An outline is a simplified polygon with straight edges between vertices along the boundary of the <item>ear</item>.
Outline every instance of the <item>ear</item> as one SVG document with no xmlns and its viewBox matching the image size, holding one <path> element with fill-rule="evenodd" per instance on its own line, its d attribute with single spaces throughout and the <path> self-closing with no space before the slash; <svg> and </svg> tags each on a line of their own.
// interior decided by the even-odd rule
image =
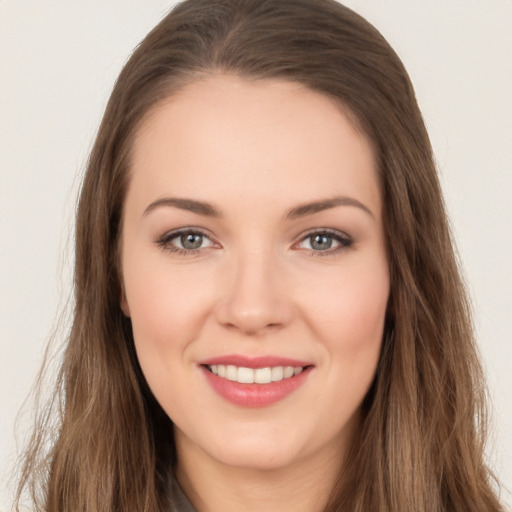
<svg viewBox="0 0 512 512">
<path fill-rule="evenodd" d="M 121 290 L 120 305 L 121 309 L 126 317 L 130 318 L 130 310 L 126 295 L 124 288 L 122 285 Z"/>
</svg>

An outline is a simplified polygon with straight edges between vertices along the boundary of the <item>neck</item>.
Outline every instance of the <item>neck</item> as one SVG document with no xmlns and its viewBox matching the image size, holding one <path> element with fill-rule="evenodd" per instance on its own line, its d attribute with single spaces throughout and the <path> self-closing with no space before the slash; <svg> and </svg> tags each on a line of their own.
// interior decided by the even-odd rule
<svg viewBox="0 0 512 512">
<path fill-rule="evenodd" d="M 178 445 L 178 455 L 177 478 L 182 488 L 197 512 L 231 512 L 243 510 L 249 512 L 268 510 L 275 512 L 319 512 L 324 510 L 331 491 L 340 472 L 340 454 L 329 446 L 321 457 L 305 457 L 284 468 L 260 469 L 235 467 L 223 464 L 209 457 L 186 439 L 180 439 Z"/>
</svg>

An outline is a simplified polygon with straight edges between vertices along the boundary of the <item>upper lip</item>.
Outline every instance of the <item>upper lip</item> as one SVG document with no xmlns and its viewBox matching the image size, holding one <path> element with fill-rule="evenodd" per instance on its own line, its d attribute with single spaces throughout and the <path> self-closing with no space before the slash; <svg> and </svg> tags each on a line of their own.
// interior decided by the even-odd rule
<svg viewBox="0 0 512 512">
<path fill-rule="evenodd" d="M 236 354 L 231 354 L 229 355 L 225 355 L 213 357 L 199 362 L 200 365 L 230 365 L 255 369 L 259 368 L 285 366 L 302 367 L 311 366 L 311 362 L 271 355 L 267 355 L 252 357 Z"/>
</svg>

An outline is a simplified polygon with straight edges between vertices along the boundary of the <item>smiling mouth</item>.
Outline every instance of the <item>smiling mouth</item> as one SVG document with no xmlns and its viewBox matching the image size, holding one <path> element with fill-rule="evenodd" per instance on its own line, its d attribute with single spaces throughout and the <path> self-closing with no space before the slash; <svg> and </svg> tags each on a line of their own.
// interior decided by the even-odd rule
<svg viewBox="0 0 512 512">
<path fill-rule="evenodd" d="M 214 365 L 204 365 L 207 370 L 213 374 L 224 379 L 243 384 L 268 384 L 274 382 L 278 382 L 289 379 L 300 374 L 308 367 L 296 366 L 280 366 L 257 368 L 250 368 L 232 365 L 212 364 Z"/>
</svg>

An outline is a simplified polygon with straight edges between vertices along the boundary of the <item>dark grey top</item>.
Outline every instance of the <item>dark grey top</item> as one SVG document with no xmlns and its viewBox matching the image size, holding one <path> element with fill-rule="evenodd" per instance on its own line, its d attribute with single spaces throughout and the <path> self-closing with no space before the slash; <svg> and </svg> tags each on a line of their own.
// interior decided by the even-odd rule
<svg viewBox="0 0 512 512">
<path fill-rule="evenodd" d="M 172 494 L 174 502 L 173 511 L 171 512 L 196 512 L 196 511 L 187 498 L 176 479 L 172 477 L 171 482 L 172 490 Z"/>
</svg>

